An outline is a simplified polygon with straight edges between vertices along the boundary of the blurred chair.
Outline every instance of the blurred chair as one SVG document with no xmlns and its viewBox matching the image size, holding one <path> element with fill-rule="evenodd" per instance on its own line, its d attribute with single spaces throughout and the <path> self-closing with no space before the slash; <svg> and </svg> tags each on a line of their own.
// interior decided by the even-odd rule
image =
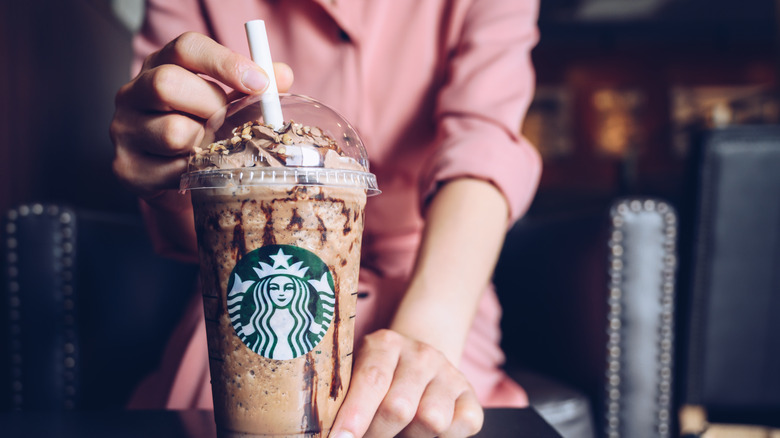
<svg viewBox="0 0 780 438">
<path fill-rule="evenodd" d="M 743 126 L 710 132 L 704 135 L 696 154 L 697 186 L 690 204 L 693 208 L 686 234 L 691 235 L 687 284 L 690 288 L 685 303 L 687 363 L 685 367 L 684 403 L 705 407 L 709 422 L 734 423 L 780 426 L 780 283 L 780 127 Z"/>
<path fill-rule="evenodd" d="M 606 437 L 667 437 L 673 435 L 673 320 L 676 265 L 677 216 L 673 208 L 662 200 L 638 199 L 619 199 L 610 206 L 553 217 L 523 219 L 509 233 L 494 276 L 498 294 L 504 308 L 503 329 L 508 372 L 528 391 L 531 404 L 566 438 Z"/>
<path fill-rule="evenodd" d="M 162 351 L 174 326 L 195 289 L 196 267 L 156 256 L 138 217 L 83 211 L 56 205 L 23 205 L 8 212 L 4 223 L 2 300 L 8 304 L 8 311 L 0 314 L 0 340 L 6 347 L 0 357 L 2 409 L 33 410 L 102 409 L 123 407 L 139 380 L 157 366 Z"/>
</svg>

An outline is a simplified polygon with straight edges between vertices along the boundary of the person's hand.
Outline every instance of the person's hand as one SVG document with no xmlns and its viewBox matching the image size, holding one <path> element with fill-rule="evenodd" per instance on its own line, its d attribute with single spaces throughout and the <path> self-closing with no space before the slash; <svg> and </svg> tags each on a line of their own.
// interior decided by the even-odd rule
<svg viewBox="0 0 780 438">
<path fill-rule="evenodd" d="M 427 437 L 458 438 L 472 436 L 482 428 L 484 413 L 471 386 L 462 373 L 440 352 L 427 344 L 412 339 L 390 330 L 380 330 L 365 337 L 362 347 L 356 356 L 350 387 L 334 423 L 330 438 Z"/>
<path fill-rule="evenodd" d="M 248 58 L 234 52 L 203 35 L 191 32 L 183 34 L 146 58 L 139 74 L 119 90 L 116 97 L 116 111 L 110 127 L 110 134 L 115 147 L 114 172 L 129 189 L 147 201 L 157 197 L 168 189 L 176 188 L 181 174 L 186 170 L 187 157 L 192 147 L 199 144 L 204 134 L 204 122 L 228 102 L 229 95 L 216 81 L 237 93 L 248 94 L 263 92 L 267 88 L 268 78 L 265 72 Z M 274 70 L 279 92 L 288 91 L 293 79 L 292 70 L 285 64 L 275 63 Z"/>
</svg>

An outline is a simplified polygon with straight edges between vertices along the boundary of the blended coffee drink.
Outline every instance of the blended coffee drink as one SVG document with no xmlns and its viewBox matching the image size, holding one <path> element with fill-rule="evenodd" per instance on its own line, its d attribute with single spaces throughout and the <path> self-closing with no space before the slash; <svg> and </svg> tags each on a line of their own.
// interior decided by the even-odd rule
<svg viewBox="0 0 780 438">
<path fill-rule="evenodd" d="M 282 96 L 282 106 L 290 121 L 277 131 L 259 121 L 246 101 L 243 109 L 216 123 L 233 125 L 228 135 L 214 134 L 222 140 L 203 144 L 190 158 L 190 171 L 182 177 L 182 189 L 191 191 L 198 240 L 215 416 L 219 437 L 326 437 L 347 390 L 351 373 L 357 287 L 366 195 L 378 192 L 359 139 L 350 125 L 333 111 L 312 100 L 298 96 Z"/>
</svg>

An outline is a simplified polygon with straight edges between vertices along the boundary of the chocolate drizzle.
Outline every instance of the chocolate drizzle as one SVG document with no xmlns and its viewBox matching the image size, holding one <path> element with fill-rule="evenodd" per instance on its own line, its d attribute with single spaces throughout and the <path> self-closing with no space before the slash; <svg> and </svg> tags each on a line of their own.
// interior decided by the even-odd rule
<svg viewBox="0 0 780 438">
<path fill-rule="evenodd" d="M 330 392 L 329 397 L 335 401 L 342 389 L 341 372 L 341 364 L 339 331 L 340 327 L 340 299 L 337 298 L 335 302 L 334 316 L 332 323 L 334 329 L 332 347 L 332 354 L 333 366 L 331 380 Z M 340 297 L 339 293 L 339 280 L 337 272 L 332 265 L 328 267 L 333 277 L 336 297 Z"/>
<path fill-rule="evenodd" d="M 292 212 L 292 216 L 286 228 L 287 230 L 291 230 L 296 227 L 300 231 L 303 227 L 303 218 L 299 214 L 297 208 L 293 208 Z"/>
<path fill-rule="evenodd" d="M 220 279 L 221 268 L 219 263 L 215 262 L 213 258 L 209 257 L 210 263 L 212 270 L 211 276 L 213 281 L 213 291 L 209 291 L 206 286 L 208 276 L 204 269 L 201 273 L 201 279 L 203 288 L 202 293 L 205 295 L 218 296 L 216 313 L 214 317 L 219 318 L 225 310 L 225 306 L 226 295 L 223 295 Z M 198 239 L 199 250 L 203 252 L 205 234 L 208 232 L 214 233 L 220 231 L 219 214 L 205 215 L 197 219 L 196 226 L 198 230 L 211 230 L 206 232 L 201 231 L 197 233 Z"/>
<path fill-rule="evenodd" d="M 317 230 L 321 233 L 320 240 L 323 245 L 327 244 L 327 229 L 323 220 L 319 215 L 315 215 L 318 221 Z"/>
<path fill-rule="evenodd" d="M 235 213 L 235 217 L 236 223 L 234 227 L 233 235 L 232 246 L 235 252 L 234 260 L 238 263 L 241 259 L 247 253 L 245 236 L 243 226 L 242 215 L 241 211 Z"/>
<path fill-rule="evenodd" d="M 303 406 L 304 414 L 302 420 L 301 428 L 303 431 L 312 432 L 321 430 L 317 398 L 317 393 L 318 379 L 315 367 L 314 352 L 310 352 L 305 356 L 306 360 L 304 366 L 304 391 L 309 393 L 309 400 Z"/>
<path fill-rule="evenodd" d="M 351 210 L 347 207 L 345 202 L 343 201 L 338 201 L 342 203 L 342 209 L 341 213 L 345 216 L 345 224 L 343 232 L 344 236 L 346 236 L 352 231 L 352 227 L 350 226 L 350 222 Z"/>
<path fill-rule="evenodd" d="M 263 232 L 263 239 L 262 237 L 263 246 L 273 245 L 276 244 L 276 240 L 274 232 L 274 226 L 273 213 L 274 209 L 272 203 L 268 203 L 262 202 L 260 207 L 264 214 L 266 220 Z"/>
</svg>

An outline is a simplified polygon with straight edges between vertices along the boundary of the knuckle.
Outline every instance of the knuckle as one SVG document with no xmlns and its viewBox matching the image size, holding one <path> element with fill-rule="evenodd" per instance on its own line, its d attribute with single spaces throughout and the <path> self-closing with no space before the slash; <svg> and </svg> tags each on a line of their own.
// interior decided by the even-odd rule
<svg viewBox="0 0 780 438">
<path fill-rule="evenodd" d="M 181 153 L 188 150 L 194 146 L 195 132 L 192 125 L 194 122 L 190 119 L 182 116 L 174 115 L 163 117 L 162 128 L 162 139 L 166 146 L 175 154 Z"/>
<path fill-rule="evenodd" d="M 422 363 L 426 363 L 430 365 L 433 365 L 441 362 L 444 356 L 440 351 L 428 344 L 423 342 L 415 342 L 414 347 L 414 353 Z"/>
<path fill-rule="evenodd" d="M 151 90 L 155 98 L 161 102 L 166 102 L 171 98 L 174 91 L 180 84 L 179 69 L 169 63 L 158 67 L 152 70 L 148 73 L 150 76 L 149 81 L 151 86 Z"/>
<path fill-rule="evenodd" d="M 109 126 L 109 135 L 115 147 L 115 152 L 112 164 L 112 169 L 117 176 L 123 176 L 129 173 L 130 165 L 132 162 L 132 155 L 129 149 L 127 130 L 127 126 L 115 117 Z"/>
<path fill-rule="evenodd" d="M 464 429 L 469 435 L 473 435 L 479 432 L 482 428 L 484 421 L 484 410 L 479 406 L 472 406 L 471 408 L 463 409 L 459 414 L 460 420 L 464 425 Z"/>
<path fill-rule="evenodd" d="M 203 43 L 204 36 L 196 32 L 188 31 L 181 34 L 162 47 L 159 51 L 154 53 L 148 57 L 144 64 L 144 68 L 149 68 L 155 65 L 159 65 L 168 63 L 179 64 L 183 63 L 188 58 L 190 54 L 199 50 Z"/>
<path fill-rule="evenodd" d="M 384 401 L 379 409 L 379 414 L 389 422 L 402 425 L 404 426 L 410 423 L 415 417 L 415 406 L 410 401 L 400 397 L 393 397 Z"/>
<path fill-rule="evenodd" d="M 119 108 L 125 105 L 128 100 L 129 95 L 132 87 L 133 81 L 132 81 L 123 85 L 117 92 L 114 99 L 115 107 Z"/>
<path fill-rule="evenodd" d="M 371 365 L 361 370 L 361 375 L 367 385 L 374 388 L 385 388 L 389 387 L 392 377 L 391 373 L 380 367 L 375 365 Z"/>
<path fill-rule="evenodd" d="M 123 132 L 123 128 L 121 123 L 117 120 L 116 116 L 111 122 L 109 126 L 109 135 L 112 142 L 116 146 L 118 146 L 121 137 Z"/>
<path fill-rule="evenodd" d="M 158 50 L 160 51 L 154 52 L 146 57 L 143 61 L 141 68 L 141 72 L 145 71 L 149 69 L 154 65 L 154 61 L 155 59 L 159 54 L 162 50 Z"/>
<path fill-rule="evenodd" d="M 127 186 L 132 186 L 134 181 L 132 169 L 133 167 L 132 162 L 129 158 L 127 153 L 122 148 L 118 148 L 114 159 L 112 163 L 112 169 L 118 180 L 123 184 Z"/>
<path fill-rule="evenodd" d="M 181 34 L 170 42 L 165 48 L 175 57 L 180 57 L 198 45 L 201 37 L 201 35 L 196 32 L 188 31 Z"/>
<path fill-rule="evenodd" d="M 400 345 L 402 339 L 401 335 L 393 331 L 385 329 L 383 329 L 366 336 L 366 343 L 369 345 Z"/>
<path fill-rule="evenodd" d="M 126 165 L 119 152 L 118 152 L 112 162 L 112 171 L 120 180 L 124 181 L 126 173 L 125 171 Z"/>
<path fill-rule="evenodd" d="M 221 62 L 217 62 L 212 66 L 216 72 L 220 77 L 229 78 L 240 78 L 243 71 L 244 65 L 242 62 L 242 56 L 234 52 L 224 51 L 224 57 Z"/>
<path fill-rule="evenodd" d="M 192 31 L 188 31 L 181 34 L 169 42 L 157 51 L 149 55 L 144 61 L 142 71 L 150 70 L 155 66 L 170 63 L 179 64 L 188 58 L 191 53 L 200 49 L 204 43 L 204 38 L 208 38 L 201 34 Z"/>
<path fill-rule="evenodd" d="M 429 407 L 421 407 L 417 414 L 416 420 L 420 426 L 435 436 L 437 436 L 445 432 L 448 428 L 451 422 L 451 420 L 441 409 Z"/>
</svg>

